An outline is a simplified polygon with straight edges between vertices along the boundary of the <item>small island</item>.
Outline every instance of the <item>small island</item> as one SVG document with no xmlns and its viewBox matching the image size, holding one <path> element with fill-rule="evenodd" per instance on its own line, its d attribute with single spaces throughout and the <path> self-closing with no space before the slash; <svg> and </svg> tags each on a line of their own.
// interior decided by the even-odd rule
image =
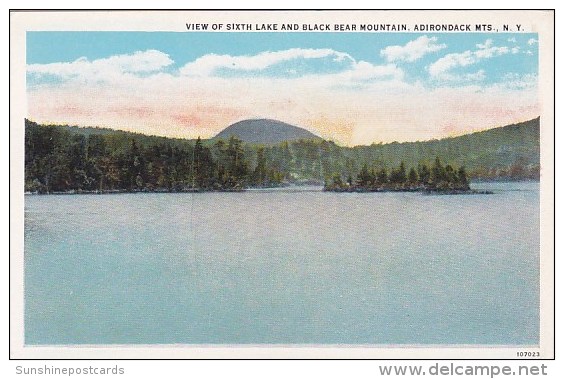
<svg viewBox="0 0 564 379">
<path fill-rule="evenodd" d="M 419 164 L 416 168 L 412 167 L 407 171 L 403 160 L 397 168 L 392 168 L 389 173 L 384 166 L 380 169 L 370 168 L 365 164 L 354 180 L 351 175 L 345 180 L 338 174 L 334 175 L 332 179 L 325 183 L 324 191 L 339 192 L 418 192 L 440 194 L 490 194 L 490 191 L 475 191 L 470 188 L 465 166 L 455 169 L 450 163 L 444 166 L 437 156 L 431 168 L 424 164 Z"/>
</svg>

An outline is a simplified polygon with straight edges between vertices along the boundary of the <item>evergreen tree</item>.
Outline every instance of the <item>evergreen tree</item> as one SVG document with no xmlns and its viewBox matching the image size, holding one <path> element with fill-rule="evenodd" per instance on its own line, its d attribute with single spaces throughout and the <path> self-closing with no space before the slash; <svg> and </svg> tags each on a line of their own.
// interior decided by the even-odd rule
<svg viewBox="0 0 564 379">
<path fill-rule="evenodd" d="M 458 183 L 461 187 L 465 188 L 469 188 L 467 174 L 464 166 L 461 166 L 458 171 L 457 180 L 458 178 Z"/>
<path fill-rule="evenodd" d="M 439 184 L 444 181 L 445 181 L 445 170 L 439 158 L 440 157 L 436 157 L 435 162 L 431 170 L 431 180 L 432 182 L 435 186 Z"/>
<path fill-rule="evenodd" d="M 418 183 L 418 176 L 416 170 L 412 167 L 409 172 L 408 176 L 408 180 L 412 185 Z"/>
<path fill-rule="evenodd" d="M 445 167 L 444 176 L 444 180 L 448 183 L 456 183 L 457 181 L 456 173 L 453 167 L 449 164 L 448 163 Z"/>
<path fill-rule="evenodd" d="M 357 184 L 362 187 L 368 187 L 373 180 L 373 179 L 368 168 L 367 164 L 364 164 L 360 172 L 357 177 Z"/>
<path fill-rule="evenodd" d="M 384 167 L 377 173 L 377 177 L 376 179 L 378 184 L 382 185 L 383 184 L 388 183 L 388 175 L 386 170 Z"/>
<path fill-rule="evenodd" d="M 330 187 L 334 189 L 339 189 L 344 187 L 344 183 L 343 182 L 340 174 L 336 173 L 332 175 L 332 183 Z"/>
<path fill-rule="evenodd" d="M 267 175 L 266 160 L 264 150 L 262 146 L 258 148 L 256 153 L 257 157 L 257 162 L 253 174 L 253 180 L 254 184 L 259 185 L 265 185 L 268 179 Z"/>
<path fill-rule="evenodd" d="M 227 185 L 232 188 L 236 187 L 241 188 L 246 185 L 248 169 L 241 140 L 233 136 L 231 136 L 228 143 L 227 150 L 227 155 L 229 160 L 228 165 L 228 171 L 229 179 Z"/>
<path fill-rule="evenodd" d="M 424 185 L 428 184 L 430 182 L 431 174 L 430 170 L 426 164 L 419 164 L 418 167 L 418 173 L 419 181 Z"/>
<path fill-rule="evenodd" d="M 401 161 L 400 165 L 398 169 L 398 181 L 399 183 L 403 183 L 406 182 L 407 178 L 406 169 L 404 161 Z"/>
<path fill-rule="evenodd" d="M 406 170 L 404 162 L 402 161 L 397 169 L 393 169 L 390 175 L 390 182 L 398 184 L 404 183 L 407 179 Z"/>
</svg>

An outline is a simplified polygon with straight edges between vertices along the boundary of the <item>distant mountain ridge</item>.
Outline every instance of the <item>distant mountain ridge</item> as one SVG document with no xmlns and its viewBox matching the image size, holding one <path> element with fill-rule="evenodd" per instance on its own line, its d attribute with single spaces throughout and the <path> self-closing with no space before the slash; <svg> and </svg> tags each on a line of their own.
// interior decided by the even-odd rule
<svg viewBox="0 0 564 379">
<path fill-rule="evenodd" d="M 270 119 L 247 119 L 235 123 L 229 126 L 215 136 L 213 140 L 222 139 L 229 139 L 232 135 L 248 143 L 253 143 L 274 144 L 286 141 L 309 140 L 322 140 L 322 138 L 304 129 L 281 121 Z"/>
</svg>

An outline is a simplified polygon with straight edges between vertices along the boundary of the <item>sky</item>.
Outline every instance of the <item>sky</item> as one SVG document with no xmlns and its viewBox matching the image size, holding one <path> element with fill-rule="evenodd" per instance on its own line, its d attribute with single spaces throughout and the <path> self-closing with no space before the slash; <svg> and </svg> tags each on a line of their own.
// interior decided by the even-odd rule
<svg viewBox="0 0 564 379">
<path fill-rule="evenodd" d="M 353 145 L 424 140 L 454 136 L 531 119 L 539 115 L 538 92 L 538 34 L 528 33 L 266 33 L 157 32 L 28 32 L 26 44 L 27 117 L 39 123 L 105 127 L 161 136 L 189 138 L 209 138 L 234 122 L 250 118 L 273 118 L 296 125 L 343 145 Z"/>
</svg>

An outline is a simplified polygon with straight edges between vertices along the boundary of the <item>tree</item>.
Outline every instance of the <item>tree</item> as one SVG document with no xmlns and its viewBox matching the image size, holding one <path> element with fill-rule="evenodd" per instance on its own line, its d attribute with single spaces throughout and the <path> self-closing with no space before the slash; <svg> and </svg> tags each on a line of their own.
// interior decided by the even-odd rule
<svg viewBox="0 0 564 379">
<path fill-rule="evenodd" d="M 376 176 L 377 183 L 381 185 L 387 183 L 388 181 L 388 175 L 385 168 L 383 167 L 377 174 L 377 178 Z"/>
<path fill-rule="evenodd" d="M 360 172 L 357 177 L 357 184 L 361 187 L 368 187 L 373 181 L 373 177 L 372 177 L 368 168 L 367 164 L 364 164 Z"/>
<path fill-rule="evenodd" d="M 431 170 L 431 180 L 435 186 L 439 185 L 441 182 L 445 181 L 445 170 L 439 158 L 440 157 L 436 157 L 434 164 Z"/>
<path fill-rule="evenodd" d="M 228 143 L 227 150 L 228 164 L 227 168 L 229 179 L 227 184 L 230 188 L 239 187 L 243 187 L 246 185 L 248 170 L 248 166 L 245 160 L 245 156 L 241 140 L 233 136 L 231 136 Z"/>
<path fill-rule="evenodd" d="M 418 181 L 418 176 L 416 170 L 412 167 L 409 172 L 408 177 L 408 181 L 413 185 L 417 183 Z"/>
<path fill-rule="evenodd" d="M 343 182 L 340 174 L 336 173 L 332 175 L 332 182 L 330 186 L 328 186 L 332 189 L 339 189 L 344 187 L 344 183 Z"/>
<path fill-rule="evenodd" d="M 210 149 L 202 144 L 200 137 L 198 137 L 194 145 L 193 156 L 192 182 L 194 187 L 201 189 L 209 187 L 211 184 L 211 179 L 213 175 L 214 166 L 213 158 Z"/>
<path fill-rule="evenodd" d="M 201 163 L 202 153 L 203 149 L 201 140 L 199 136 L 198 136 L 194 146 L 193 155 L 192 170 L 192 174 L 193 178 L 192 179 L 194 183 L 198 180 L 197 179 L 201 174 Z"/>
<path fill-rule="evenodd" d="M 253 180 L 254 184 L 259 185 L 265 185 L 267 180 L 267 175 L 266 160 L 264 151 L 264 147 L 260 146 L 256 152 L 257 158 L 257 162 L 255 168 L 253 172 Z"/>
<path fill-rule="evenodd" d="M 145 165 L 143 154 L 143 148 L 139 146 L 135 138 L 131 138 L 129 150 L 127 153 L 124 170 L 125 172 L 125 177 L 128 189 L 141 188 L 140 183 L 144 183 L 143 177 Z"/>
<path fill-rule="evenodd" d="M 453 167 L 449 164 L 448 163 L 445 167 L 444 176 L 444 180 L 448 183 L 454 183 L 457 181 L 456 174 Z"/>
<path fill-rule="evenodd" d="M 469 189 L 469 184 L 465 168 L 466 167 L 462 166 L 458 169 L 457 177 L 459 186 L 463 187 L 465 189 Z"/>
<path fill-rule="evenodd" d="M 404 161 L 401 161 L 400 165 L 398 169 L 398 181 L 399 183 L 403 183 L 407 180 L 406 169 Z"/>
<path fill-rule="evenodd" d="M 406 170 L 404 162 L 402 161 L 397 169 L 393 169 L 390 175 L 390 182 L 398 184 L 404 183 L 407 179 Z"/>
<path fill-rule="evenodd" d="M 423 163 L 418 165 L 418 172 L 419 180 L 423 185 L 427 185 L 430 181 L 431 175 L 431 173 L 427 165 Z"/>
</svg>

